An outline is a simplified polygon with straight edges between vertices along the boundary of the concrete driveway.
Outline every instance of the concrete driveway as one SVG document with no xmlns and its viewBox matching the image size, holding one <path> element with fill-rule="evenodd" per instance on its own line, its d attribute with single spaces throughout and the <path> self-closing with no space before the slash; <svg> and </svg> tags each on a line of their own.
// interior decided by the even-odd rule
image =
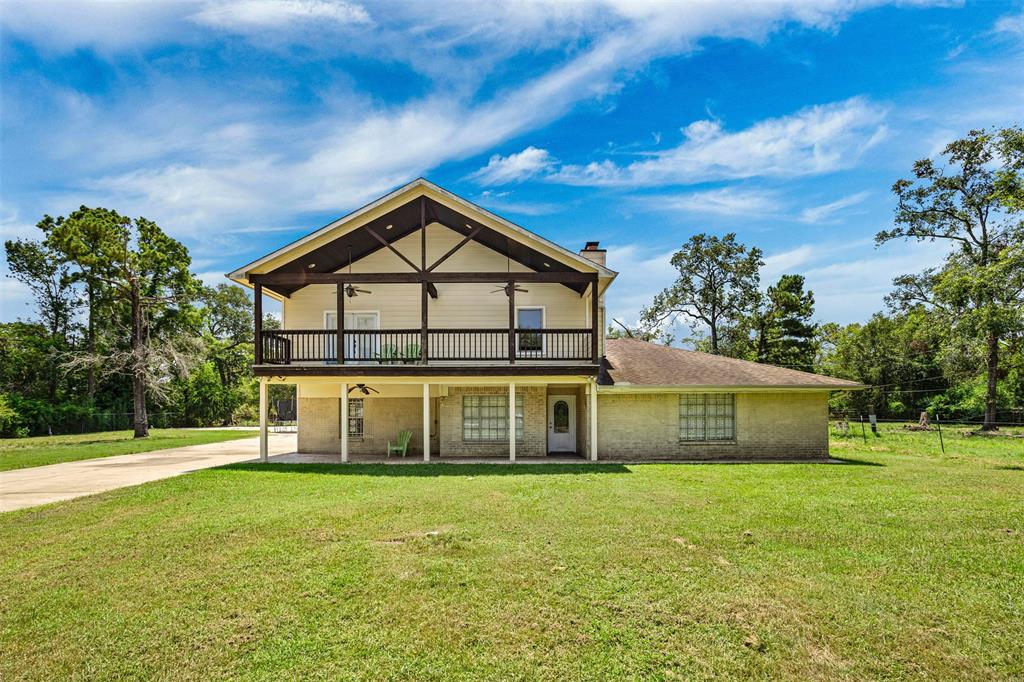
<svg viewBox="0 0 1024 682">
<path fill-rule="evenodd" d="M 99 493 L 104 491 L 166 478 L 189 472 L 258 458 L 258 437 L 216 443 L 204 444 L 96 459 L 92 459 L 0 472 L 0 512 L 10 511 L 22 508 Z M 270 455 L 296 451 L 296 434 L 270 434 L 269 439 Z"/>
</svg>

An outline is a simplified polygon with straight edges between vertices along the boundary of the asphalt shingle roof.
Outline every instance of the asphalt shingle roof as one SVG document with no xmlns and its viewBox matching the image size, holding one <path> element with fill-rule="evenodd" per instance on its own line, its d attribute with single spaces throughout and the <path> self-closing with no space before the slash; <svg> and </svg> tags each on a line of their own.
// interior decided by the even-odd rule
<svg viewBox="0 0 1024 682">
<path fill-rule="evenodd" d="M 633 339 L 606 339 L 606 362 L 601 371 L 599 382 L 606 385 L 709 387 L 821 388 L 829 391 L 863 387 L 856 382 L 769 365 L 661 345 Z"/>
</svg>

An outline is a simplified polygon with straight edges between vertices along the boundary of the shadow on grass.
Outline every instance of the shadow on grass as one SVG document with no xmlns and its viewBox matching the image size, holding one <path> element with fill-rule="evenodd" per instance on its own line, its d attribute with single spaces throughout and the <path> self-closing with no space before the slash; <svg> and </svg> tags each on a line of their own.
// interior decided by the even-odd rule
<svg viewBox="0 0 1024 682">
<path fill-rule="evenodd" d="M 833 463 L 843 465 L 879 467 L 883 467 L 887 465 L 878 462 L 849 458 L 832 456 Z"/>
<path fill-rule="evenodd" d="M 244 462 L 222 466 L 215 469 L 249 471 L 263 473 L 292 474 L 317 474 L 363 476 L 408 477 L 473 476 L 544 475 L 614 474 L 631 473 L 629 468 L 621 464 L 537 464 L 485 463 L 451 464 L 445 463 L 405 465 L 367 464 L 263 463 Z"/>
<path fill-rule="evenodd" d="M 1024 465 L 1004 465 L 995 467 L 994 468 L 998 470 L 1013 471 L 1020 471 L 1024 472 Z"/>
</svg>

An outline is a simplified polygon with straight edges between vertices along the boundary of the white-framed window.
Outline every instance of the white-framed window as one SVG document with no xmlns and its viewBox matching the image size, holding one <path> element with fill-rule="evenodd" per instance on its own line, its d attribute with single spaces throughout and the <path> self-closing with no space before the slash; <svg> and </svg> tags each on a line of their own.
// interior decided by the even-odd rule
<svg viewBox="0 0 1024 682">
<path fill-rule="evenodd" d="M 735 441 L 735 395 L 730 393 L 719 393 L 701 394 L 687 393 L 679 395 L 679 439 L 684 442 Z"/>
<path fill-rule="evenodd" d="M 463 440 L 473 442 L 508 441 L 508 395 L 464 395 L 463 400 Z M 524 397 L 520 394 L 516 396 L 515 411 L 515 430 L 517 440 L 522 440 L 524 429 Z"/>
<path fill-rule="evenodd" d="M 533 329 L 542 330 L 544 326 L 544 318 L 545 312 L 543 307 L 516 307 L 516 328 L 521 329 Z M 517 349 L 522 354 L 538 353 L 543 351 L 543 335 L 539 333 L 519 332 L 517 336 Z"/>
<path fill-rule="evenodd" d="M 364 434 L 364 399 L 360 398 L 348 398 L 348 432 L 349 438 L 363 438 Z M 339 412 L 339 434 L 342 426 L 340 423 L 340 409 Z"/>
</svg>

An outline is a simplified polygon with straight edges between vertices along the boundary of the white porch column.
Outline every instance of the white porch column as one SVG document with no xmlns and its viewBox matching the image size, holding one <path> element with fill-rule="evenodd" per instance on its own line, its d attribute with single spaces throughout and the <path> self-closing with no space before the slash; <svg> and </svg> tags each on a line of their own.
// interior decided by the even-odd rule
<svg viewBox="0 0 1024 682">
<path fill-rule="evenodd" d="M 516 456 L 516 439 L 515 400 L 516 395 L 515 388 L 515 383 L 509 383 L 508 406 L 508 424 L 509 446 L 509 456 L 510 462 L 515 462 Z"/>
<path fill-rule="evenodd" d="M 425 462 L 430 462 L 430 429 L 431 425 L 430 408 L 430 385 L 427 383 L 423 383 L 423 458 Z"/>
<path fill-rule="evenodd" d="M 268 386 L 266 377 L 259 378 L 259 457 L 261 462 L 268 462 Z"/>
<path fill-rule="evenodd" d="M 349 404 L 348 397 L 349 385 L 346 383 L 342 383 L 340 388 L 341 398 L 340 402 L 341 458 L 342 463 L 348 462 L 349 456 L 349 436 L 348 432 L 349 416 Z"/>
<path fill-rule="evenodd" d="M 589 459 L 596 462 L 598 458 L 597 429 L 598 422 L 597 405 L 597 385 L 595 380 L 588 383 L 589 413 L 589 418 L 588 425 L 590 430 L 588 442 L 589 448 Z"/>
</svg>

